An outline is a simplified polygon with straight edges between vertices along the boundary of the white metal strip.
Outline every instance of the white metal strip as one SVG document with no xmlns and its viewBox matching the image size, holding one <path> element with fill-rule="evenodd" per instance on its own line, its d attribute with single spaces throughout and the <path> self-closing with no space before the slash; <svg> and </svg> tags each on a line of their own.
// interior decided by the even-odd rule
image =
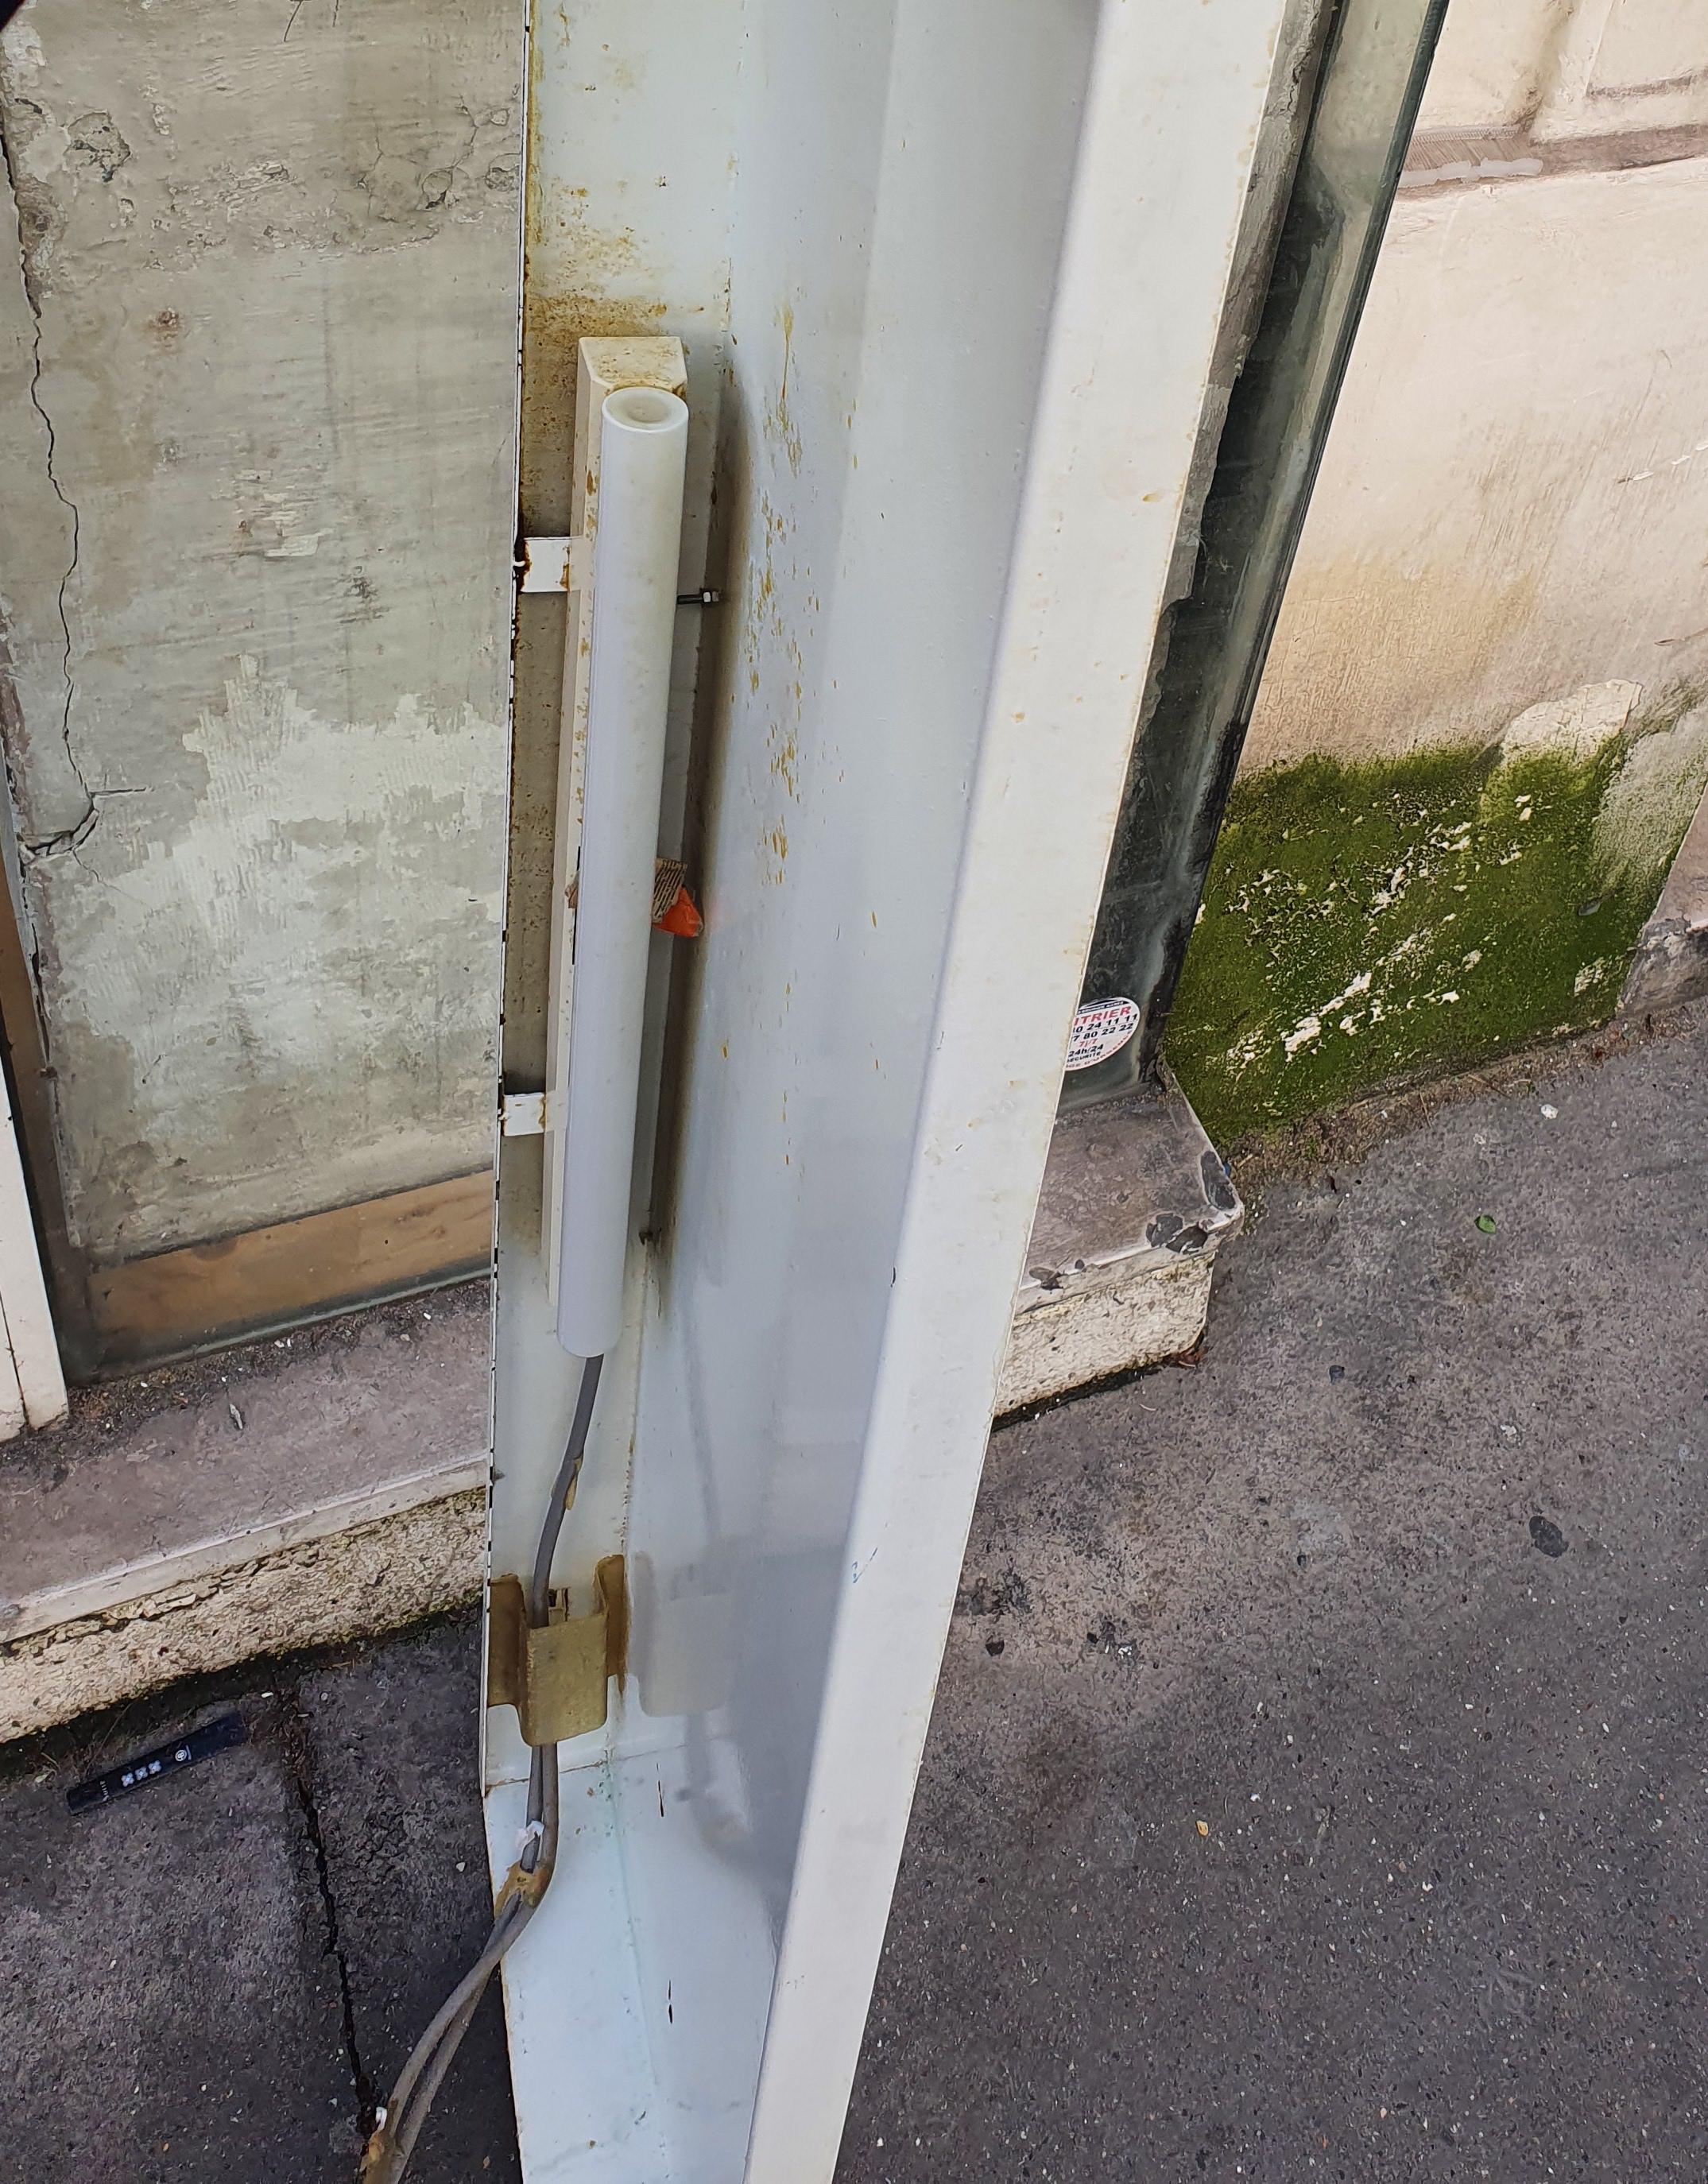
<svg viewBox="0 0 1708 2184">
<path fill-rule="evenodd" d="M 827 2184 L 834 2170 L 1059 1089 L 1062 1062 L 1120 800 L 1153 631 L 1160 610 L 1286 0 L 1104 0 L 1086 89 L 1085 116 L 1022 500 L 986 705 L 851 1521 L 837 1563 L 837 1607 L 745 2174 L 748 2184 Z M 924 37 L 914 53 L 913 98 L 935 98 L 946 60 Z"/>
<path fill-rule="evenodd" d="M 565 1774 L 558 1868 L 541 1908 L 505 1965 L 506 2019 L 520 2149 L 527 2184 L 660 2184 L 667 2176 L 657 2091 L 639 2004 L 628 1911 L 608 1772 L 599 1766 Z M 490 1789 L 485 1804 L 489 1864 L 495 1892 L 515 1860 L 526 1816 L 527 1783 L 516 1780 Z"/>
<path fill-rule="evenodd" d="M 545 1128 L 545 1094 L 540 1093 L 508 1094 L 503 1097 L 501 1110 L 501 1132 L 505 1138 L 544 1134 Z"/>
<path fill-rule="evenodd" d="M 523 540 L 518 571 L 520 590 L 527 593 L 576 591 L 585 588 L 589 559 L 587 539 L 577 537 L 530 537 Z"/>
<path fill-rule="evenodd" d="M 68 1401 L 7 1086 L 0 1078 L 0 1332 L 10 1367 L 0 1367 L 0 1439 L 11 1437 L 27 1425 L 40 1429 L 66 1416 Z"/>
</svg>

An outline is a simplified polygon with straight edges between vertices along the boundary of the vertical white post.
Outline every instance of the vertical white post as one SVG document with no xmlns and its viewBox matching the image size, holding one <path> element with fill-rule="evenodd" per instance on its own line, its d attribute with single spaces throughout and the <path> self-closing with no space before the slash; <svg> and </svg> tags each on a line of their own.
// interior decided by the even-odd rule
<svg viewBox="0 0 1708 2184">
<path fill-rule="evenodd" d="M 556 297 L 600 281 L 606 235 L 634 240 L 622 273 L 700 348 L 695 387 L 719 386 L 722 638 L 706 655 L 697 873 L 715 914 L 679 1011 L 679 1112 L 667 1210 L 644 1297 L 635 1264 L 624 1348 L 565 1557 L 577 1588 L 596 1553 L 625 1550 L 634 1607 L 629 1669 L 605 1738 L 563 1754 L 564 1841 L 554 1887 L 504 1970 L 519 2137 L 532 2184 L 829 2184 L 1059 1085 L 1060 1068 L 1176 536 L 1287 0 L 895 0 L 873 9 L 723 0 L 639 10 L 596 0 L 539 46 L 534 142 L 558 149 L 569 205 L 529 264 Z M 559 1452 L 571 1397 L 532 1248 L 533 1184 L 520 1150 L 506 1161 L 509 1288 L 501 1281 L 496 1552 L 508 1568 Z M 513 1861 L 527 1767 L 504 1709 L 488 1755 L 488 1839 L 496 1875 Z M 572 1007 L 574 1060 L 592 1059 L 578 934 Z M 588 749 L 588 852 L 606 836 L 594 770 L 600 719 Z M 604 549 L 611 478 L 608 437 L 593 538 Z M 742 96 L 719 97 L 719 67 L 740 64 Z"/>
<path fill-rule="evenodd" d="M 13 1437 L 27 1425 L 37 1429 L 56 1422 L 67 1413 L 67 1394 L 52 1320 L 7 1087 L 0 1077 L 0 1440 Z"/>
<path fill-rule="evenodd" d="M 634 386 L 610 393 L 604 403 L 599 515 L 593 548 L 590 683 L 575 940 L 558 1278 L 558 1331 L 564 1349 L 581 1357 L 601 1356 L 615 1346 L 621 1326 L 654 873 L 665 746 L 688 425 L 687 406 L 674 393 Z"/>
</svg>

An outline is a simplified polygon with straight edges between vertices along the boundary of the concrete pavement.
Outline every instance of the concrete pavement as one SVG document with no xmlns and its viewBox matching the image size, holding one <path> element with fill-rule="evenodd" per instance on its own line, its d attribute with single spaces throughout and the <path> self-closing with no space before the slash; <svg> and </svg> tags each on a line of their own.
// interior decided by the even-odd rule
<svg viewBox="0 0 1708 2184">
<path fill-rule="evenodd" d="M 1550 1055 L 1533 1084 L 1451 1103 L 1366 1149 L 1342 1132 L 1310 1176 L 1257 1182 L 1250 1234 L 1222 1262 L 1204 1360 L 1053 1407 L 995 1436 L 838 2184 L 1198 2180 L 1644 2179 L 1699 2174 L 1708 2153 L 1702 1947 L 1708 1857 L 1708 1011 L 1672 1037 Z M 360 2108 L 383 2083 L 480 1930 L 484 1892 L 473 1784 L 474 1630 L 464 1618 L 327 1659 L 186 1691 L 13 1751 L 0 1789 L 0 2172 L 43 2184 L 255 2178 L 348 2184 Z M 447 2085 L 418 2169 L 421 2183 L 516 2175 L 496 2019 Z M 64 1782 L 237 1695 L 256 1741 L 87 1820 L 65 1817 Z"/>
<path fill-rule="evenodd" d="M 1502 1096 L 1455 1103 L 1351 1167 L 1262 1189 L 1250 1234 L 1220 1268 L 1204 1362 L 1059 1407 L 995 1437 L 844 2154 L 841 2184 L 957 2184 L 976 2179 L 1536 2180 L 1700 2176 L 1708 2144 L 1703 1955 L 1708 1826 L 1708 1034 L 1694 1030 L 1595 1062 L 1588 1047 Z"/>
<path fill-rule="evenodd" d="M 0 1777 L 0 2177 L 44 2184 L 352 2184 L 365 2116 L 482 1938 L 490 1913 L 473 1762 L 478 1667 L 475 1617 L 467 1613 L 373 1646 L 176 1690 L 6 1752 Z M 500 2014 L 491 1998 L 466 2041 L 457 2077 L 435 2110 L 411 2170 L 421 2184 L 516 2184 L 516 2164 Z M 84 1817 L 66 1814 L 67 1786 L 236 1704 L 251 1724 L 253 1741 Z"/>
</svg>

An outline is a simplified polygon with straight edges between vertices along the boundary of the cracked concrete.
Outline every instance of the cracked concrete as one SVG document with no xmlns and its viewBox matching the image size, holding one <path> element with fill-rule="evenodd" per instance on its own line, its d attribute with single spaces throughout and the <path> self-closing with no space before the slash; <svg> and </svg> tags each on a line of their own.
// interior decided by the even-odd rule
<svg viewBox="0 0 1708 2184">
<path fill-rule="evenodd" d="M 70 593 L 81 559 L 81 516 L 60 476 L 58 428 L 42 392 L 46 360 L 43 332 L 43 287 L 42 252 L 45 218 L 41 209 L 39 181 L 24 173 L 15 149 L 6 80 L 10 71 L 0 67 L 0 165 L 16 225 L 20 288 L 28 315 L 27 401 L 40 426 L 42 440 L 41 473 L 65 519 L 66 539 L 64 567 L 53 592 L 60 648 L 59 671 L 64 687 L 58 725 L 64 760 L 82 794 L 83 809 L 74 822 L 47 833 L 20 835 L 20 849 L 32 855 L 54 854 L 74 847 L 86 838 L 97 816 L 93 795 L 72 747 L 72 714 L 75 689 Z"/>
<path fill-rule="evenodd" d="M 253 1557 L 4 1645 L 0 1663 L 0 1740 L 14 1738 L 122 1694 L 153 1691 L 205 1666 L 264 1656 L 276 1648 L 282 1630 L 299 1646 L 331 1642 L 352 1633 L 398 1627 L 467 1600 L 480 1585 L 487 1527 L 485 1492 L 478 1488 L 405 1509 L 384 1518 Z"/>
<path fill-rule="evenodd" d="M 345 1973 L 349 2038 L 374 2098 L 383 2099 L 423 2026 L 483 1942 L 489 1909 L 482 1824 L 474 1796 L 478 1677 L 475 1627 L 467 1619 L 439 1633 L 371 1649 L 357 1674 L 335 1665 L 304 1674 L 298 1686 L 304 1729 L 315 1758 L 316 1795 L 329 1890 L 336 1904 Z M 475 2022 L 431 2120 L 423 2176 L 462 2184 L 500 2183 L 517 2175 L 501 2009 L 489 2000 Z M 419 1916 L 424 1887 L 432 1892 L 435 1916 L 430 1927 Z"/>
<path fill-rule="evenodd" d="M 467 1614 L 389 1644 L 197 1685 L 55 1733 L 0 1770 L 0 2129 L 6 2174 L 99 2184 L 190 2184 L 266 2176 L 276 2184 L 349 2184 L 373 2109 L 411 2040 L 482 1938 L 490 1908 L 474 1781 L 477 1656 Z M 411 2166 L 412 2184 L 515 2184 L 517 2175 L 497 1998 L 485 2004 Z M 76 1780 L 237 1705 L 254 1741 L 89 1815 L 69 1816 L 63 1793 Z"/>
<path fill-rule="evenodd" d="M 6 186 L 0 215 L 14 230 L 11 239 L 0 235 L 0 251 L 14 242 L 22 320 L 0 319 L 0 332 L 14 353 L 11 372 L 0 371 L 0 450 L 5 454 L 13 522 L 31 539 L 29 575 L 14 565 L 3 571 L 6 660 L 17 716 L 5 757 L 14 809 L 23 815 L 23 773 L 28 759 L 30 722 L 39 707 L 55 714 L 63 760 L 82 794 L 81 812 L 69 823 L 44 831 L 22 827 L 18 846 L 26 855 L 46 855 L 70 846 L 94 822 L 94 800 L 71 747 L 71 714 L 75 693 L 74 646 L 69 594 L 81 554 L 80 517 L 59 476 L 57 427 L 42 390 L 45 366 L 41 270 L 27 212 L 35 185 L 20 170 L 5 89 L 6 70 L 0 64 L 0 177 Z M 63 564 L 57 582 L 49 581 L 60 693 L 56 705 L 38 690 L 36 677 L 18 671 L 42 644 L 31 598 L 56 560 Z M 31 481 L 44 482 L 59 514 L 45 521 L 30 505 Z M 5 400 L 8 376 L 20 389 L 27 419 Z M 40 443 L 34 450 L 24 444 L 32 432 Z"/>
<path fill-rule="evenodd" d="M 0 1741 L 251 1656 L 371 1635 L 473 1597 L 483 1568 L 489 1397 L 489 1302 L 486 1284 L 473 1284 L 75 1394 L 67 1421 L 0 1450 Z"/>
<path fill-rule="evenodd" d="M 276 1733 L 289 1772 L 312 1861 L 321 1909 L 325 1954 L 332 1966 L 337 1981 L 345 2058 L 361 2129 L 370 2129 L 382 2098 L 361 2053 L 351 1996 L 351 1970 L 341 1930 L 339 1910 L 327 1856 L 316 1784 L 316 1756 L 299 1685 L 293 1679 L 281 1678 L 274 1693 Z"/>
</svg>

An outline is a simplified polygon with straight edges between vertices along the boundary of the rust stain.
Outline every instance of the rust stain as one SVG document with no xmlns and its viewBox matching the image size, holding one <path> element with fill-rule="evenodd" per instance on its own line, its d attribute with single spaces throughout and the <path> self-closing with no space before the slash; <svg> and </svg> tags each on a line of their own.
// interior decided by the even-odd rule
<svg viewBox="0 0 1708 2184">
<path fill-rule="evenodd" d="M 529 297 L 524 333 L 547 351 L 567 355 L 573 373 L 576 343 L 583 337 L 617 337 L 656 332 L 667 309 L 662 303 L 612 299 L 591 290 L 545 295 L 536 293 Z"/>
<path fill-rule="evenodd" d="M 790 379 L 792 368 L 793 309 L 786 302 L 779 309 L 777 319 L 784 337 L 784 363 L 777 394 L 766 408 L 764 420 L 766 436 L 780 448 L 792 474 L 798 475 L 804 452 L 804 443 L 790 405 Z"/>
<path fill-rule="evenodd" d="M 771 747 L 770 770 L 782 782 L 785 791 L 791 799 L 797 799 L 799 792 L 799 767 L 798 739 L 795 728 L 783 730 L 773 725 L 768 738 Z M 798 699 L 801 688 L 798 681 L 794 687 Z"/>
<path fill-rule="evenodd" d="M 573 426 L 579 340 L 656 332 L 666 313 L 660 302 L 615 301 L 591 289 L 544 293 L 535 288 L 528 295 L 525 309 L 522 346 L 522 493 L 524 528 L 544 533 L 566 532 L 569 526 Z"/>
</svg>

